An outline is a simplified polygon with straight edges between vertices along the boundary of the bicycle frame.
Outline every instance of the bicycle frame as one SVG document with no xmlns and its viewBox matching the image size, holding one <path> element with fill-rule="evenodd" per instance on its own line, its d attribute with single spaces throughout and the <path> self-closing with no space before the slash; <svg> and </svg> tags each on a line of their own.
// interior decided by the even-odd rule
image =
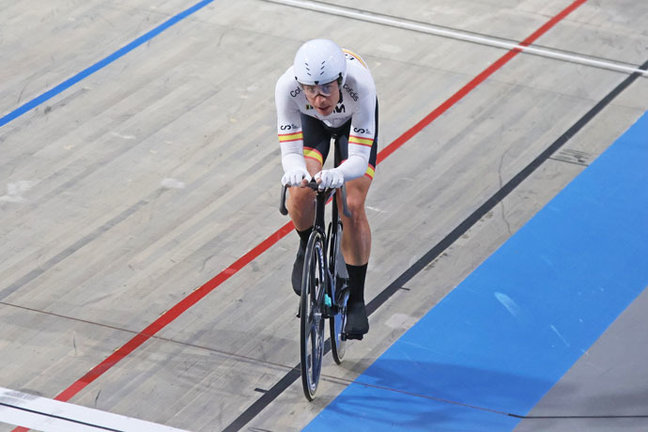
<svg viewBox="0 0 648 432">
<path fill-rule="evenodd" d="M 328 279 L 327 285 L 331 287 L 331 294 L 336 295 L 336 281 L 333 275 L 331 268 L 337 257 L 333 256 L 330 246 L 338 235 L 337 230 L 326 233 L 325 210 L 326 204 L 332 197 L 333 201 L 330 228 L 339 221 L 339 213 L 337 201 L 338 197 L 337 190 L 341 194 L 343 214 L 350 218 L 351 214 L 347 206 L 346 189 L 344 185 L 339 189 L 331 189 L 319 190 L 318 185 L 314 179 L 306 185 L 317 193 L 314 201 L 315 209 L 315 213 L 313 231 L 318 231 L 324 240 L 324 246 L 326 253 L 327 259 L 325 263 L 326 275 Z M 288 186 L 283 186 L 280 201 L 280 214 L 287 215 L 288 211 L 285 205 Z"/>
<path fill-rule="evenodd" d="M 307 186 L 316 192 L 314 201 L 315 209 L 313 229 L 306 247 L 300 304 L 300 339 L 302 382 L 304 393 L 308 400 L 313 400 L 318 385 L 324 351 L 324 320 L 329 319 L 329 331 L 331 335 L 331 348 L 335 362 L 340 364 L 345 353 L 344 342 L 346 338 L 343 330 L 346 320 L 346 301 L 348 297 L 344 290 L 346 270 L 345 265 L 339 266 L 339 262 L 344 263 L 340 250 L 340 245 L 342 228 L 337 202 L 338 198 L 342 199 L 343 212 L 350 217 L 346 201 L 346 190 L 344 186 L 340 189 L 331 189 L 319 190 L 317 183 L 313 180 Z M 331 220 L 327 233 L 325 217 L 326 204 L 333 197 Z M 281 196 L 280 211 L 284 215 L 288 214 L 285 204 L 287 187 L 283 187 Z"/>
</svg>

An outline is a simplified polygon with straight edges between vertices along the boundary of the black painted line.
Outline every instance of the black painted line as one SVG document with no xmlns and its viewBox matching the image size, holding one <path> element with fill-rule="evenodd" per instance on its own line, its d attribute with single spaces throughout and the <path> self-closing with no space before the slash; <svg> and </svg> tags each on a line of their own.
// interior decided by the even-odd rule
<svg viewBox="0 0 648 432">
<path fill-rule="evenodd" d="M 576 134 L 610 103 L 617 96 L 638 78 L 642 75 L 635 72 L 629 76 L 610 92 L 552 144 L 469 216 L 442 240 L 409 268 L 398 278 L 370 302 L 367 306 L 368 313 L 372 313 L 389 299 L 394 293 L 400 289 L 424 268 L 437 258 L 441 253 L 470 229 L 475 224 L 498 204 L 547 160 L 551 156 Z M 641 70 L 648 70 L 648 61 L 641 66 Z"/>
<path fill-rule="evenodd" d="M 648 415 L 591 415 L 589 416 L 585 415 L 563 416 L 527 416 L 512 414 L 507 414 L 511 417 L 527 420 L 557 420 L 580 419 L 639 419 L 648 418 Z"/>
<path fill-rule="evenodd" d="M 301 373 L 299 364 L 289 372 L 278 382 L 239 416 L 228 426 L 222 432 L 230 432 L 239 431 L 257 415 L 279 396 L 296 381 L 300 378 Z"/>
<path fill-rule="evenodd" d="M 30 413 L 36 415 L 46 417 L 80 425 L 91 427 L 94 429 L 99 429 L 112 432 L 126 432 L 120 429 L 115 429 L 99 425 L 81 421 L 70 418 L 57 415 L 51 413 L 47 413 L 23 407 L 17 406 L 4 402 L 0 402 L 0 406 L 21 411 Z"/>
</svg>

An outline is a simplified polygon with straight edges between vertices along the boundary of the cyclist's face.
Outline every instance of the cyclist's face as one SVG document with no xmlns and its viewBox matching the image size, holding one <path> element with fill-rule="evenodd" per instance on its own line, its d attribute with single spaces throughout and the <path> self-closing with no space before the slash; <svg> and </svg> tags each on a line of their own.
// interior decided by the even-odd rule
<svg viewBox="0 0 648 432">
<path fill-rule="evenodd" d="M 301 86 L 308 101 L 318 112 L 320 114 L 326 116 L 332 113 L 340 98 L 340 94 L 338 80 L 329 83 L 318 85 L 306 85 L 302 84 Z"/>
</svg>

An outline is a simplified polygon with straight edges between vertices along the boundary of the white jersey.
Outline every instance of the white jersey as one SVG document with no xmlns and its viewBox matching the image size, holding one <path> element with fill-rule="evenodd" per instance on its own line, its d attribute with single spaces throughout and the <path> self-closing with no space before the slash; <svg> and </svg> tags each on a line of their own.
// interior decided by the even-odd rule
<svg viewBox="0 0 648 432">
<path fill-rule="evenodd" d="M 282 160 L 286 160 L 286 156 L 298 154 L 303 157 L 303 134 L 300 113 L 320 120 L 329 127 L 337 128 L 342 126 L 351 118 L 351 125 L 348 143 L 348 159 L 342 165 L 345 181 L 362 176 L 367 168 L 369 156 L 376 132 L 376 88 L 372 77 L 364 61 L 357 55 L 347 50 L 343 50 L 346 56 L 347 70 L 346 78 L 341 90 L 342 97 L 330 115 L 324 116 L 318 113 L 309 103 L 296 79 L 292 66 L 279 78 L 275 90 L 275 101 L 277 112 L 277 130 L 282 151 Z"/>
</svg>

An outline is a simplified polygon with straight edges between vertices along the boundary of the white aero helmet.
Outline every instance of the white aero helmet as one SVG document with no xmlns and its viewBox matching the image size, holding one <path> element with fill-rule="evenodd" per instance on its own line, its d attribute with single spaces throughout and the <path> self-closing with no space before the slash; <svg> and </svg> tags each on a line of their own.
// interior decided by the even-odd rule
<svg viewBox="0 0 648 432">
<path fill-rule="evenodd" d="M 332 41 L 324 39 L 315 39 L 306 42 L 298 49 L 294 61 L 294 65 L 295 78 L 299 83 L 307 85 L 315 85 L 328 83 L 340 79 L 343 84 L 346 77 L 346 59 L 345 55 L 339 46 Z"/>
</svg>

